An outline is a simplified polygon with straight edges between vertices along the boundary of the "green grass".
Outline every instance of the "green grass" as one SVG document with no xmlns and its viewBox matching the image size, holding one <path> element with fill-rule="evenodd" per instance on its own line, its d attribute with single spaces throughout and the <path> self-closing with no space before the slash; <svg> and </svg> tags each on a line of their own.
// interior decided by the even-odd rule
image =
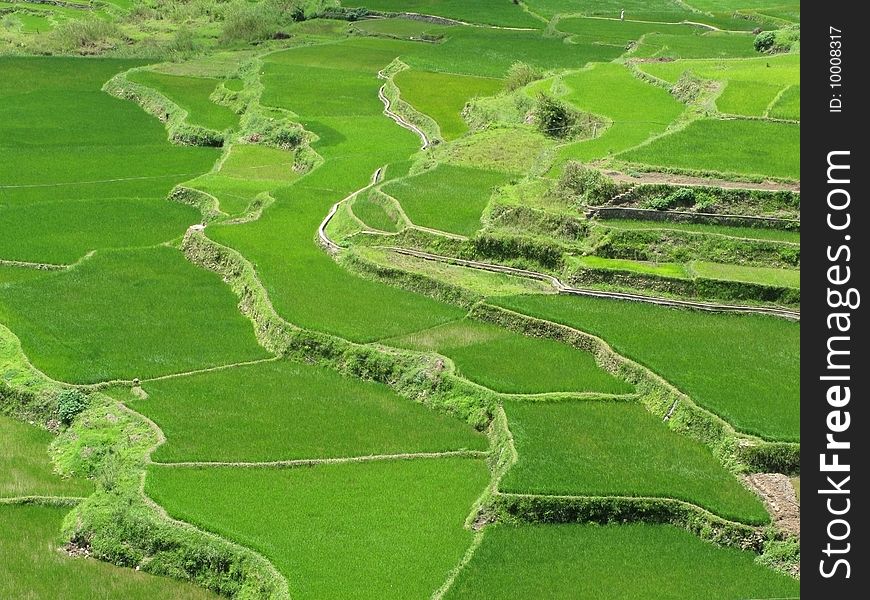
<svg viewBox="0 0 870 600">
<path fill-rule="evenodd" d="M 55 201 L 60 198 L 165 197 L 174 184 L 208 170 L 220 154 L 212 148 L 174 146 L 168 142 L 163 125 L 132 102 L 116 99 L 101 91 L 101 87 L 112 75 L 142 63 L 128 60 L 42 57 L 0 57 L 0 155 L 0 204 L 11 203 L 21 194 L 30 201 Z M 105 182 L 87 185 L 89 193 L 80 197 L 73 189 L 83 182 Z M 125 192 L 131 182 L 137 193 Z"/>
<path fill-rule="evenodd" d="M 720 415 L 740 430 L 770 439 L 799 441 L 800 429 L 799 398 L 800 325 L 787 320 L 764 316 L 706 313 L 674 309 L 641 303 L 581 297 L 531 295 L 492 299 L 493 303 L 521 312 L 574 327 L 602 337 L 617 351 L 652 369 L 687 394 L 700 405 Z"/>
<path fill-rule="evenodd" d="M 644 261 L 638 261 L 622 259 L 613 259 L 594 256 L 585 256 L 577 258 L 574 262 L 577 266 L 594 269 L 625 270 L 643 274 L 665 277 L 685 279 L 689 277 L 688 273 L 683 265 L 676 263 L 656 263 Z"/>
<path fill-rule="evenodd" d="M 529 127 L 499 128 L 477 132 L 463 137 L 447 145 L 438 146 L 432 151 L 440 163 L 502 171 L 506 173 L 524 175 L 546 158 L 546 149 L 552 145 L 552 141 L 536 130 Z"/>
<path fill-rule="evenodd" d="M 800 243 L 800 232 L 774 229 L 762 227 L 735 227 L 715 225 L 660 221 L 641 221 L 617 219 L 603 220 L 598 221 L 601 225 L 618 229 L 658 229 L 684 231 L 707 234 L 722 235 L 741 238 L 776 241 L 795 243 Z"/>
<path fill-rule="evenodd" d="M 571 392 L 632 393 L 631 386 L 617 379 L 597 366 L 592 355 L 551 340 L 523 336 L 486 323 L 464 320 L 416 333 L 399 339 L 385 340 L 387 344 L 444 354 L 454 361 L 460 373 L 474 381 L 497 391 L 514 393 Z"/>
<path fill-rule="evenodd" d="M 661 137 L 646 145 L 621 154 L 620 158 L 632 162 L 661 167 L 767 177 L 776 177 L 796 180 L 800 179 L 800 126 L 795 124 L 758 121 L 702 119 L 692 123 L 680 131 Z"/>
<path fill-rule="evenodd" d="M 235 296 L 217 275 L 192 265 L 175 249 L 158 247 L 131 251 L 103 251 L 71 270 L 58 272 L 0 290 L 0 318 L 20 339 L 25 352 L 36 367 L 55 379 L 78 383 L 87 383 L 118 378 L 149 377 L 262 357 L 266 352 L 257 345 L 250 322 L 238 312 Z"/>
<path fill-rule="evenodd" d="M 575 401 L 546 403 L 506 402 L 505 409 L 520 459 L 507 473 L 500 485 L 501 491 L 549 495 L 622 496 L 672 498 L 692 503 L 728 519 L 757 524 L 768 522 L 769 518 L 760 499 L 741 484 L 735 476 L 725 470 L 709 449 L 701 443 L 674 432 L 639 404 L 624 402 Z"/>
<path fill-rule="evenodd" d="M 216 104 L 209 99 L 209 95 L 214 91 L 220 81 L 216 79 L 170 75 L 147 70 L 131 72 L 128 76 L 130 80 L 154 89 L 166 96 L 188 112 L 188 123 L 220 131 L 238 126 L 239 116 L 227 107 Z"/>
<path fill-rule="evenodd" d="M 789 86 L 775 102 L 768 112 L 770 117 L 786 119 L 800 119 L 800 84 Z"/>
<path fill-rule="evenodd" d="M 761 284 L 766 285 L 800 288 L 800 271 L 796 269 L 761 267 L 695 261 L 689 266 L 695 276 L 710 278 Z"/>
<path fill-rule="evenodd" d="M 265 146 L 241 144 L 236 144 L 232 148 L 225 161 L 221 164 L 220 174 L 245 180 L 267 180 L 274 181 L 278 185 L 286 184 L 298 177 L 298 173 L 293 168 L 295 161 L 295 153 Z"/>
<path fill-rule="evenodd" d="M 800 475 L 796 477 L 791 477 L 790 480 L 793 487 L 795 491 L 797 501 L 800 503 L 801 491 L 801 482 Z"/>
<path fill-rule="evenodd" d="M 581 110 L 606 117 L 612 121 L 612 125 L 596 138 L 568 144 L 561 149 L 559 155 L 565 159 L 589 160 L 603 157 L 626 150 L 643 142 L 653 135 L 664 131 L 686 108 L 664 89 L 652 85 L 634 77 L 625 66 L 617 64 L 597 64 L 590 68 L 564 77 L 563 82 L 571 91 L 563 98 Z"/>
<path fill-rule="evenodd" d="M 392 232 L 398 232 L 403 228 L 404 222 L 399 214 L 399 210 L 394 203 L 377 192 L 373 192 L 356 196 L 352 204 L 352 210 L 355 216 L 364 222 L 368 226 L 381 231 Z"/>
<path fill-rule="evenodd" d="M 45 430 L 0 415 L 0 497 L 12 497 L 34 495 L 87 496 L 93 491 L 93 486 L 89 481 L 80 479 L 63 479 L 53 472 L 53 468 L 48 452 L 48 447 L 53 438 L 52 434 Z"/>
<path fill-rule="evenodd" d="M 154 460 L 161 462 L 196 461 L 266 461 L 357 456 L 470 449 L 486 450 L 486 438 L 455 418 L 436 413 L 420 404 L 398 396 L 385 385 L 342 376 L 324 367 L 277 361 L 142 384 L 148 399 L 138 400 L 126 388 L 116 389 L 113 395 L 156 422 L 169 440 L 153 454 Z"/>
<path fill-rule="evenodd" d="M 509 177 L 503 173 L 472 168 L 448 165 L 442 165 L 418 175 L 386 184 L 382 190 L 397 199 L 407 215 L 414 224 L 462 235 L 471 236 L 482 227 L 480 220 L 483 211 L 488 203 L 494 188 L 507 182 Z"/>
<path fill-rule="evenodd" d="M 186 469 L 150 467 L 145 490 L 176 517 L 218 533 L 265 554 L 289 580 L 291 597 L 301 600 L 326 598 L 396 600 L 428 597 L 439 587 L 471 542 L 472 533 L 462 527 L 474 501 L 488 483 L 489 473 L 483 461 L 464 459 L 431 459 L 317 466 L 312 468 L 282 469 Z"/>
<path fill-rule="evenodd" d="M 156 198 L 99 198 L 92 200 L 61 200 L 18 206 L 0 206 L 0 224 L 20 235 L 0 236 L 0 259 L 59 264 L 71 264 L 91 250 L 154 245 L 180 236 L 189 225 L 199 220 L 198 212 L 189 207 Z"/>
<path fill-rule="evenodd" d="M 531 16 L 509 0 L 477 0 L 470 2 L 463 0 L 346 0 L 343 4 L 350 7 L 364 6 L 368 9 L 389 12 L 413 12 L 444 17 L 468 22 L 504 26 L 542 28 L 546 24 Z"/>
<path fill-rule="evenodd" d="M 467 131 L 468 127 L 460 113 L 468 101 L 475 97 L 494 95 L 504 87 L 500 79 L 458 75 L 408 69 L 399 73 L 393 78 L 400 90 L 401 97 L 421 112 L 431 117 L 438 123 L 442 137 L 446 140 L 455 139 Z"/>
<path fill-rule="evenodd" d="M 0 554 L 4 557 L 0 564 L 0 597 L 7 598 L 51 600 L 151 600 L 155 598 L 171 598 L 175 600 L 194 600 L 217 599 L 217 596 L 194 585 L 154 576 L 88 558 L 72 558 L 59 547 L 58 539 L 63 520 L 69 509 L 38 506 L 0 506 Z"/>
<path fill-rule="evenodd" d="M 554 600 L 643 600 L 654 597 L 658 600 L 684 600 L 690 598 L 702 598 L 706 600 L 733 600 L 737 598 L 772 599 L 799 598 L 800 582 L 755 563 L 755 553 L 731 548 L 721 548 L 700 539 L 689 532 L 667 525 L 628 524 L 624 525 L 529 525 L 513 527 L 501 524 L 487 529 L 483 543 L 445 598 L 449 600 L 505 600 L 517 598 L 546 598 Z"/>
</svg>

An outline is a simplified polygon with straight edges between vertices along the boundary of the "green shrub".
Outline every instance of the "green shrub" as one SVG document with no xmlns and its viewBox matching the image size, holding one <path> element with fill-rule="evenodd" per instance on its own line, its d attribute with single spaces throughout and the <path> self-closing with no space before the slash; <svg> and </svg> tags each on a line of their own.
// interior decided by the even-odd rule
<svg viewBox="0 0 870 600">
<path fill-rule="evenodd" d="M 754 40 L 754 48 L 759 52 L 769 52 L 773 47 L 776 39 L 776 35 L 774 31 L 763 31 L 756 36 Z"/>
<path fill-rule="evenodd" d="M 565 195 L 576 197 L 587 204 L 592 205 L 604 204 L 616 195 L 618 188 L 614 181 L 599 170 L 587 167 L 581 163 L 570 160 L 565 166 L 562 174 L 557 185 L 557 190 Z"/>
<path fill-rule="evenodd" d="M 521 61 L 517 61 L 512 64 L 508 70 L 505 84 L 507 91 L 513 91 L 526 85 L 536 80 L 541 79 L 543 75 L 541 71 L 537 68 Z"/>
<path fill-rule="evenodd" d="M 534 110 L 534 116 L 540 130 L 551 137 L 566 138 L 571 136 L 577 121 L 577 113 L 564 102 L 543 94 L 539 94 L 538 101 Z"/>
<path fill-rule="evenodd" d="M 57 395 L 57 407 L 58 417 L 61 422 L 67 425 L 71 424 L 75 417 L 88 407 L 88 398 L 82 391 L 75 389 L 66 389 L 61 391 Z"/>
<path fill-rule="evenodd" d="M 682 208 L 694 208 L 695 210 L 702 211 L 709 209 L 716 204 L 716 198 L 703 191 L 685 187 L 677 189 L 666 196 L 653 197 L 645 201 L 643 207 L 662 211 Z"/>
<path fill-rule="evenodd" d="M 55 28 L 50 35 L 50 39 L 61 52 L 76 52 L 82 54 L 97 54 L 117 46 L 121 34 L 117 24 L 96 18 L 89 18 L 85 19 L 65 21 Z"/>
</svg>

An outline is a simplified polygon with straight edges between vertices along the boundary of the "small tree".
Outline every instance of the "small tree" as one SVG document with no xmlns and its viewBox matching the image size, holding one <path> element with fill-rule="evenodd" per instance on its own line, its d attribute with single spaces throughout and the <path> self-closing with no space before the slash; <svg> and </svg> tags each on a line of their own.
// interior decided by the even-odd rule
<svg viewBox="0 0 870 600">
<path fill-rule="evenodd" d="M 753 43 L 756 51 L 761 52 L 768 52 L 773 48 L 776 41 L 776 33 L 773 31 L 763 31 L 756 36 Z"/>
<path fill-rule="evenodd" d="M 58 417 L 61 422 L 66 425 L 70 425 L 77 415 L 87 408 L 88 402 L 88 398 L 82 391 L 75 389 L 65 389 L 57 394 L 57 407 Z"/>
<path fill-rule="evenodd" d="M 598 170 L 587 167 L 577 161 L 569 161 L 565 166 L 558 183 L 558 188 L 563 194 L 577 198 L 589 205 L 599 205 L 607 202 L 617 193 L 617 186 L 613 180 Z"/>
<path fill-rule="evenodd" d="M 512 64 L 508 70 L 506 81 L 506 90 L 513 91 L 541 78 L 543 74 L 540 70 L 524 62 L 518 61 Z"/>
<path fill-rule="evenodd" d="M 576 123 L 576 116 L 573 110 L 565 103 L 544 94 L 540 94 L 538 100 L 535 110 L 535 118 L 539 128 L 544 133 L 553 137 L 565 138 L 570 136 Z"/>
</svg>

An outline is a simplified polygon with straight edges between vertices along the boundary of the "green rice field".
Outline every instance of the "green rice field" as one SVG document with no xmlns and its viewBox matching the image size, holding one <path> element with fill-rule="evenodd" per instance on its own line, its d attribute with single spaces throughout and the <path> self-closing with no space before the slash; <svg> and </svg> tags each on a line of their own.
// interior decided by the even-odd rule
<svg viewBox="0 0 870 600">
<path fill-rule="evenodd" d="M 310 468 L 278 469 L 254 469 L 222 468 L 188 469 L 155 466 L 149 469 L 145 490 L 173 515 L 262 552 L 288 578 L 293 598 L 397 599 L 427 597 L 437 588 L 471 543 L 472 535 L 462 524 L 489 477 L 484 461 L 450 458 L 412 461 L 384 461 L 359 464 L 321 465 Z M 239 512 L 240 505 L 250 509 Z"/>
<path fill-rule="evenodd" d="M 799 540 L 738 469 L 767 460 L 800 490 L 796 454 L 765 442 L 800 442 L 800 323 L 771 315 L 703 312 L 666 307 L 671 300 L 751 296 L 749 312 L 781 303 L 799 311 L 800 279 L 800 260 L 800 232 L 662 221 L 598 220 L 592 207 L 605 203 L 790 219 L 764 223 L 798 228 L 800 217 L 800 3 L 753 0 L 304 0 L 289 2 L 92 1 L 49 3 L 0 0 L 0 571 L 0 598 L 28 600 L 197 600 L 218 597 L 308 600 L 641 599 L 781 600 L 799 597 Z M 550 279 L 653 296 L 664 305 L 566 294 Z M 646 409 L 661 404 L 641 369 L 683 393 L 672 422 Z M 557 341 L 554 323 L 594 334 L 638 371 L 587 338 Z M 609 513 L 587 518 L 556 505 L 590 497 Z M 695 515 L 687 527 L 655 524 L 665 504 Z M 788 52 L 758 53 L 755 30 L 773 33 Z M 399 90 L 399 103 L 379 96 L 388 76 Z M 743 456 L 744 436 L 759 448 L 758 461 Z M 538 264 L 550 275 L 515 270 Z"/>
<path fill-rule="evenodd" d="M 263 357 L 267 354 L 256 342 L 250 322 L 238 312 L 234 296 L 215 274 L 199 269 L 185 260 L 179 251 L 164 246 L 150 249 L 101 252 L 70 270 L 57 272 L 0 290 L 0 318 L 22 341 L 22 345 L 33 364 L 55 379 L 79 383 L 162 375 Z"/>
<path fill-rule="evenodd" d="M 691 123 L 685 128 L 674 133 L 663 136 L 648 144 L 620 154 L 620 158 L 632 162 L 659 167 L 707 171 L 764 177 L 777 177 L 792 180 L 800 178 L 800 130 L 797 124 L 761 121 L 702 119 Z M 754 142 L 759 139 L 770 140 L 769 144 L 760 145 Z"/>
<path fill-rule="evenodd" d="M 460 166 L 443 165 L 415 176 L 388 183 L 381 190 L 397 199 L 405 212 L 414 224 L 457 234 L 470 236 L 481 228 L 480 218 L 495 188 L 507 182 L 508 178 L 504 173 Z"/>
<path fill-rule="evenodd" d="M 200 461 L 268 461 L 424 452 L 439 452 L 465 449 L 486 450 L 486 438 L 455 418 L 437 413 L 420 404 L 398 396 L 385 385 L 342 376 L 328 368 L 278 361 L 144 383 L 143 388 L 149 396 L 142 401 L 120 387 L 112 393 L 156 422 L 169 440 L 152 455 L 157 462 Z"/>
<path fill-rule="evenodd" d="M 631 393 L 631 386 L 617 379 L 596 365 L 592 355 L 554 341 L 523 336 L 489 324 L 466 320 L 462 320 L 419 332 L 400 338 L 385 340 L 384 343 L 412 349 L 437 352 L 446 355 L 454 361 L 460 373 L 474 381 L 497 391 L 515 393 L 573 392 L 595 392 L 611 394 Z M 519 356 L 524 357 L 520 363 L 515 359 Z"/>
<path fill-rule="evenodd" d="M 51 433 L 38 427 L 17 421 L 5 416 L 0 415 L 0 492 L 0 498 L 5 497 L 61 495 L 72 496 L 85 496 L 92 492 L 93 486 L 90 482 L 80 479 L 64 479 L 55 474 L 48 451 L 48 447 L 53 437 Z"/>
<path fill-rule="evenodd" d="M 152 88 L 164 95 L 177 104 L 188 113 L 187 121 L 192 124 L 220 131 L 234 127 L 238 124 L 238 116 L 227 107 L 216 104 L 208 98 L 215 89 L 220 81 L 213 79 L 169 75 L 152 71 L 143 70 L 131 72 L 129 79 L 134 82 Z"/>
<path fill-rule="evenodd" d="M 501 491 L 549 495 L 598 496 L 629 496 L 679 499 L 696 505 L 728 519 L 757 524 L 767 522 L 768 516 L 759 498 L 742 485 L 736 477 L 724 469 L 709 449 L 700 443 L 671 431 L 641 405 L 633 402 L 610 402 L 588 401 L 533 403 L 515 401 L 506 404 L 505 408 L 519 457 L 500 484 Z"/>
<path fill-rule="evenodd" d="M 613 123 L 596 138 L 567 144 L 560 151 L 560 156 L 567 159 L 586 160 L 601 158 L 624 151 L 641 143 L 653 135 L 664 131 L 683 111 L 684 106 L 663 89 L 652 85 L 634 77 L 626 67 L 616 64 L 598 64 L 589 69 L 566 76 L 561 80 L 570 91 L 564 99 L 580 109 L 609 119 Z M 618 90 L 620 94 L 601 94 L 599 90 Z"/>
<path fill-rule="evenodd" d="M 799 349 L 800 324 L 772 317 L 694 312 L 625 301 L 619 302 L 583 297 L 526 295 L 491 299 L 493 303 L 523 313 L 561 323 L 602 337 L 618 352 L 648 367 L 669 381 L 699 404 L 727 420 L 739 430 L 770 439 L 799 440 Z"/>
<path fill-rule="evenodd" d="M 0 563 L 0 596 L 7 598 L 36 598 L 48 600 L 90 600 L 97 598 L 108 600 L 150 600 L 154 598 L 172 598 L 176 600 L 206 600 L 220 597 L 197 586 L 120 567 L 90 558 L 71 557 L 59 547 L 57 539 L 61 523 L 69 509 L 39 506 L 0 506 L 0 552 L 4 558 Z"/>
<path fill-rule="evenodd" d="M 402 98 L 421 112 L 433 118 L 438 124 L 444 140 L 454 140 L 467 130 L 467 126 L 461 116 L 462 109 L 468 101 L 475 97 L 492 95 L 502 90 L 503 84 L 499 79 L 412 70 L 406 70 L 397 74 L 394 80 L 400 90 Z"/>
<path fill-rule="evenodd" d="M 800 232 L 760 227 L 741 227 L 662 221 L 638 221 L 625 219 L 599 220 L 602 225 L 618 229 L 635 229 L 670 230 L 719 235 L 740 238 L 776 241 L 792 243 L 800 243 Z"/>
<path fill-rule="evenodd" d="M 628 524 L 624 525 L 551 525 L 497 526 L 487 531 L 481 546 L 446 597 L 450 600 L 481 600 L 541 597 L 564 600 L 581 597 L 598 600 L 636 600 L 652 597 L 673 600 L 700 598 L 715 600 L 731 600 L 735 598 L 751 598 L 770 600 L 799 597 L 799 582 L 789 577 L 772 571 L 754 562 L 754 554 L 736 549 L 717 547 L 673 526 Z"/>
</svg>

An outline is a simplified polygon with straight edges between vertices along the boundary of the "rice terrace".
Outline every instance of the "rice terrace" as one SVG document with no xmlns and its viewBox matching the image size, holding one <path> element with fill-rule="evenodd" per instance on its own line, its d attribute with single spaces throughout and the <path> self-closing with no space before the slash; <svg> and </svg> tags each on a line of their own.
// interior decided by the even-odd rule
<svg viewBox="0 0 870 600">
<path fill-rule="evenodd" d="M 1 0 L 0 10 L 0 599 L 475 600 L 785 599 L 800 596 L 800 3 L 788 0 Z"/>
</svg>

